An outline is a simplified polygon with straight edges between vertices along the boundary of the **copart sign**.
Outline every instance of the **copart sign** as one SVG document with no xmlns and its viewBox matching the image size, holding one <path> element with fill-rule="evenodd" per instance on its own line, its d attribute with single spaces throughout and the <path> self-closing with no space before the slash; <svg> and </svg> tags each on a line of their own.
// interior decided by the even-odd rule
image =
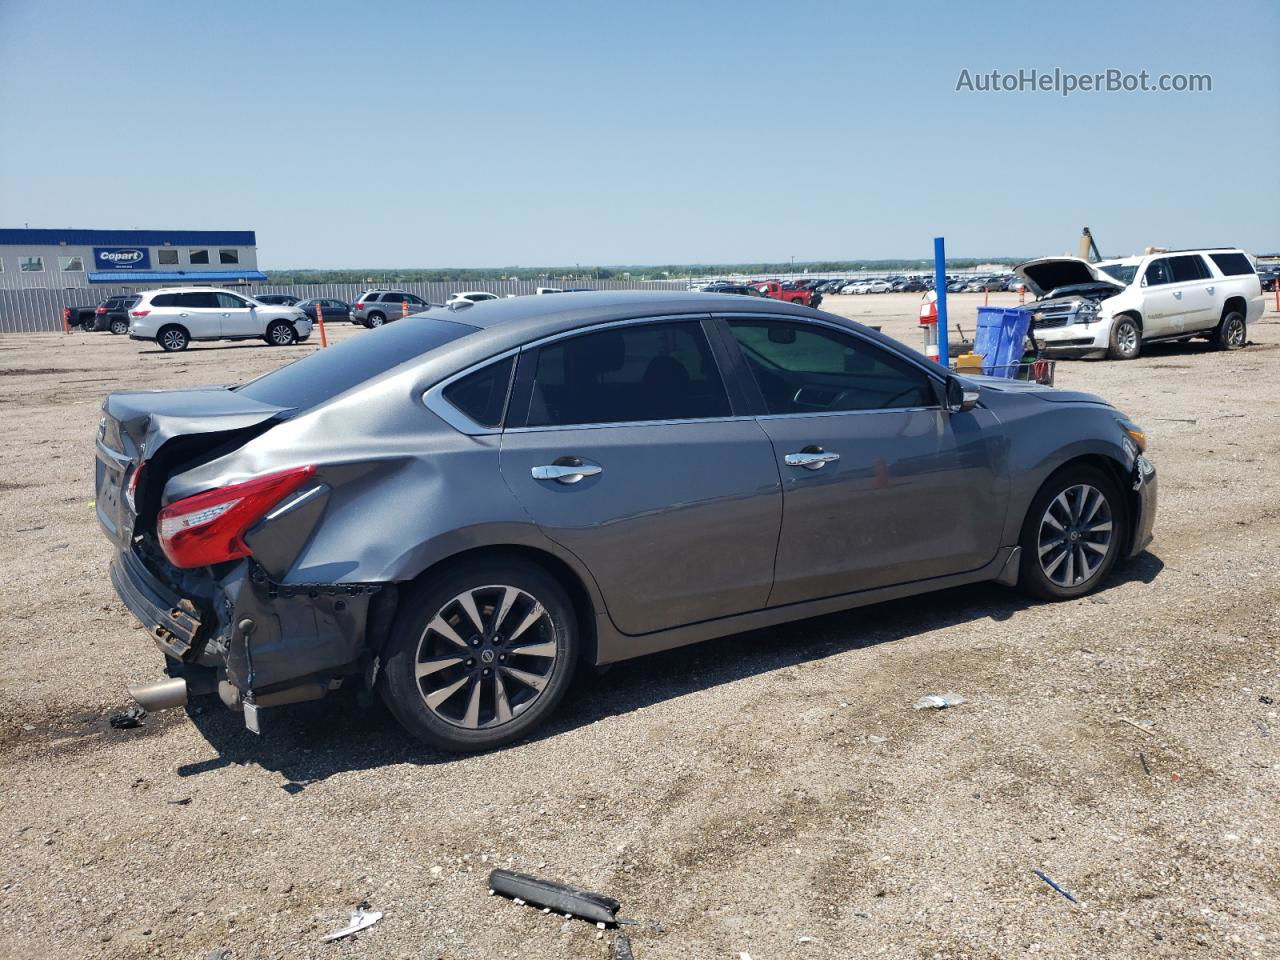
<svg viewBox="0 0 1280 960">
<path fill-rule="evenodd" d="M 149 249 L 140 247 L 94 247 L 94 262 L 97 270 L 137 270 L 150 268 L 150 256 Z"/>
</svg>

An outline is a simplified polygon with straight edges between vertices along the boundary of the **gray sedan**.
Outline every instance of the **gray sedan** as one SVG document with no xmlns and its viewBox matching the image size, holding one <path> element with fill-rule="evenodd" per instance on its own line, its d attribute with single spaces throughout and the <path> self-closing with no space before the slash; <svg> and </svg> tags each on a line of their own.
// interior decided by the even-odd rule
<svg viewBox="0 0 1280 960">
<path fill-rule="evenodd" d="M 552 712 L 578 666 L 608 664 L 704 639 L 958 585 L 994 580 L 1048 599 L 1076 598 L 1102 585 L 1115 564 L 1143 549 L 1151 539 L 1157 484 L 1140 429 L 1098 397 L 1019 382 L 954 377 L 908 348 L 850 320 L 767 299 L 694 293 L 594 292 L 508 299 L 466 308 L 432 310 L 299 360 L 242 386 L 110 395 L 97 439 L 96 513 L 118 552 L 109 569 L 115 588 L 163 652 L 169 678 L 131 688 L 143 704 L 158 709 L 215 690 L 257 732 L 264 710 L 352 686 L 378 691 L 410 734 L 451 751 L 491 748 L 526 734 Z"/>
</svg>

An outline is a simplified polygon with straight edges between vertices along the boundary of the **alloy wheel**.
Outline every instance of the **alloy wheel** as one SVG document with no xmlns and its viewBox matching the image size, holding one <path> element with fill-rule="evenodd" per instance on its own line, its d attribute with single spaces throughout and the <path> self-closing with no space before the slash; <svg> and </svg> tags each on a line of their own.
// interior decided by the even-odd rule
<svg viewBox="0 0 1280 960">
<path fill-rule="evenodd" d="M 1040 565 L 1045 577 L 1060 587 L 1075 587 L 1091 579 L 1101 567 L 1111 548 L 1114 531 L 1114 520 L 1110 503 L 1098 489 L 1088 484 L 1076 484 L 1065 489 L 1048 504 L 1041 521 L 1037 541 Z"/>
<path fill-rule="evenodd" d="M 1237 316 L 1233 316 L 1229 321 L 1226 333 L 1226 338 L 1227 344 L 1231 347 L 1240 347 L 1244 345 L 1246 336 L 1244 320 Z"/>
<path fill-rule="evenodd" d="M 291 328 L 284 324 L 280 324 L 273 327 L 271 336 L 274 343 L 281 346 L 293 344 L 294 334 Z"/>
<path fill-rule="evenodd" d="M 162 345 L 165 350 L 170 351 L 180 351 L 185 345 L 186 341 L 185 337 L 180 331 L 174 330 L 170 330 L 165 332 L 162 338 Z"/>
<path fill-rule="evenodd" d="M 1127 355 L 1135 351 L 1138 345 L 1138 334 L 1135 326 L 1131 323 L 1124 323 L 1119 330 L 1117 334 L 1117 343 L 1121 351 Z"/>
<path fill-rule="evenodd" d="M 426 626 L 419 640 L 413 673 L 423 702 L 436 717 L 454 726 L 470 729 L 491 728 L 507 723 L 530 708 L 548 686 L 561 648 L 557 631 L 543 604 L 527 591 L 508 585 L 486 585 L 465 590 L 444 604 Z"/>
</svg>

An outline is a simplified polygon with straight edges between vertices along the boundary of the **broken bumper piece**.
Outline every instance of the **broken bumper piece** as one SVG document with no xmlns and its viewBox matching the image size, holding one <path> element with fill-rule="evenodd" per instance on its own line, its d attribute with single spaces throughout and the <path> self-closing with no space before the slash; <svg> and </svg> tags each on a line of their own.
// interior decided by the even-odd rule
<svg viewBox="0 0 1280 960">
<path fill-rule="evenodd" d="M 123 551 L 114 558 L 109 571 L 117 593 L 169 660 L 170 675 L 198 674 L 213 680 L 206 689 L 216 687 L 222 700 L 233 709 L 243 709 L 247 727 L 258 732 L 260 708 L 318 699 L 342 684 L 344 676 L 363 672 L 371 656 L 366 627 L 371 599 L 381 590 L 377 585 L 276 585 L 251 560 L 236 564 L 219 578 L 208 576 L 209 601 L 186 596 L 134 551 Z M 165 686 L 163 682 L 136 686 L 146 692 Z M 168 706 L 180 705 L 176 696 L 157 698 Z"/>
</svg>

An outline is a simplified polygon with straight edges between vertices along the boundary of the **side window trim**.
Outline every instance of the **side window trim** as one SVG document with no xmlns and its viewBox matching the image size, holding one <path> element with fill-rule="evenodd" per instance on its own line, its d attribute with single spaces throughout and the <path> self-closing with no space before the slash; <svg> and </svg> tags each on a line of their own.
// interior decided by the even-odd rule
<svg viewBox="0 0 1280 960">
<path fill-rule="evenodd" d="M 459 432 L 471 436 L 486 436 L 502 434 L 514 403 L 513 388 L 520 362 L 513 363 L 509 377 L 502 421 L 495 427 L 485 426 L 474 421 L 444 397 L 445 390 L 454 383 L 495 363 L 499 363 L 520 353 L 520 348 L 513 348 L 480 361 L 446 378 L 422 393 L 422 401 L 426 407 Z"/>
<path fill-rule="evenodd" d="M 827 321 L 815 318 L 752 312 L 716 314 L 715 318 L 724 327 L 721 336 L 738 357 L 742 370 L 750 381 L 751 391 L 758 400 L 757 413 L 752 415 L 757 419 L 786 419 L 802 417 L 821 417 L 863 415 L 938 410 L 944 406 L 943 386 L 944 382 L 938 371 L 932 370 L 913 358 L 890 349 L 864 336 L 858 332 Z M 787 413 L 769 413 L 764 397 L 748 368 L 740 346 L 728 326 L 729 320 L 766 320 L 824 327 L 874 349 L 883 351 L 913 367 L 928 380 L 935 402 L 926 406 L 915 406 L 829 411 L 807 411 Z"/>
<path fill-rule="evenodd" d="M 721 422 L 751 419 L 750 413 L 739 410 L 717 347 L 717 338 L 711 326 L 711 315 L 697 313 L 640 317 L 609 321 L 551 335 L 523 345 L 519 350 L 513 388 L 508 400 L 507 417 L 503 432 L 536 432 L 614 428 L 621 426 L 646 426 L 677 423 Z M 697 418 L 535 426 L 526 426 L 532 395 L 534 362 L 541 347 L 574 337 L 615 328 L 674 322 L 696 322 L 708 344 L 715 367 L 728 396 L 731 411 L 728 416 Z"/>
</svg>

